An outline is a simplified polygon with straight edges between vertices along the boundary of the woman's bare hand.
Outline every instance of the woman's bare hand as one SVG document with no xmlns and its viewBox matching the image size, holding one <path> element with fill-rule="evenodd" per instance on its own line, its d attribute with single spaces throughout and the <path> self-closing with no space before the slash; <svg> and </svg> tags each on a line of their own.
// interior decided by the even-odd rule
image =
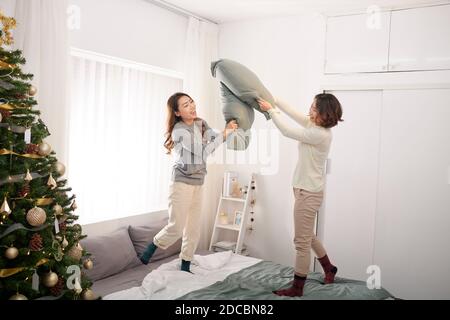
<svg viewBox="0 0 450 320">
<path fill-rule="evenodd" d="M 262 111 L 266 111 L 265 112 L 273 108 L 273 106 L 268 102 L 262 99 L 257 99 L 257 101 Z"/>
<path fill-rule="evenodd" d="M 225 129 L 223 133 L 225 138 L 230 134 L 234 132 L 238 129 L 238 125 L 236 121 L 237 120 L 233 120 L 229 122 L 228 122 Z"/>
</svg>

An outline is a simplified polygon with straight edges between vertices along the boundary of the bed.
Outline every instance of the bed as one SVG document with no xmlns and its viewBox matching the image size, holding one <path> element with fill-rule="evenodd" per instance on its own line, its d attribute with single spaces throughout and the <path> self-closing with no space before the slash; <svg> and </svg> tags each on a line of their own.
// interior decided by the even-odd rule
<svg viewBox="0 0 450 320">
<path fill-rule="evenodd" d="M 229 251 L 206 254 L 196 254 L 191 267 L 191 273 L 179 271 L 180 265 L 178 257 L 168 258 L 152 271 L 147 270 L 141 284 L 102 296 L 106 300 L 175 300 L 275 300 L 294 299 L 305 300 L 309 299 L 370 300 L 383 300 L 396 299 L 384 288 L 376 289 L 369 289 L 365 282 L 337 277 L 334 284 L 323 285 L 323 274 L 314 272 L 309 274 L 304 289 L 304 295 L 300 297 L 281 297 L 272 293 L 273 290 L 289 286 L 293 277 L 293 268 L 272 262 L 250 257 L 235 254 Z"/>
</svg>

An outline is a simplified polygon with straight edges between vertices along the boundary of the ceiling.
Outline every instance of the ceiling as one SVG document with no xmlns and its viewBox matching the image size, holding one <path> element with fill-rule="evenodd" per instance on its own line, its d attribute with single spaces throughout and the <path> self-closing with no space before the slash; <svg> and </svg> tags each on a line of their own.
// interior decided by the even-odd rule
<svg viewBox="0 0 450 320">
<path fill-rule="evenodd" d="M 299 15 L 307 13 L 316 12 L 322 13 L 326 15 L 333 15 L 353 13 L 362 13 L 366 12 L 368 7 L 374 5 L 378 6 L 381 10 L 386 9 L 395 9 L 442 4 L 449 4 L 450 0 L 342 0 L 160 0 L 154 2 L 164 3 L 181 8 L 198 16 L 217 23 L 222 23 L 234 21 L 291 15 Z"/>
</svg>

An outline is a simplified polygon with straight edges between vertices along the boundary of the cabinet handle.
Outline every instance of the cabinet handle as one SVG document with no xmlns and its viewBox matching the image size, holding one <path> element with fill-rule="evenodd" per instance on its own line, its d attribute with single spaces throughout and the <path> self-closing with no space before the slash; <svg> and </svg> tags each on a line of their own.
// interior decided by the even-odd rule
<svg viewBox="0 0 450 320">
<path fill-rule="evenodd" d="M 448 183 L 450 186 L 450 164 L 447 169 L 448 179 Z"/>
</svg>

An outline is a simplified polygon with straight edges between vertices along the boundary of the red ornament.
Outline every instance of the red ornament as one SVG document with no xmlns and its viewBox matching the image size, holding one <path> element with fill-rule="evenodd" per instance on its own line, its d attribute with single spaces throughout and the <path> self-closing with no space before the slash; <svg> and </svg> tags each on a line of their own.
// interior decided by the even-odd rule
<svg viewBox="0 0 450 320">
<path fill-rule="evenodd" d="M 10 117 L 11 116 L 11 112 L 7 110 L 1 110 L 0 108 L 0 114 L 1 114 L 3 119 L 6 119 Z"/>
<path fill-rule="evenodd" d="M 25 184 L 19 192 L 19 197 L 21 198 L 25 198 L 30 192 L 30 188 L 29 184 Z"/>
<path fill-rule="evenodd" d="M 26 148 L 25 150 L 26 154 L 38 154 L 39 150 L 39 146 L 36 144 L 27 144 Z"/>
<path fill-rule="evenodd" d="M 59 222 L 59 226 L 60 232 L 65 233 L 65 232 L 67 228 L 66 224 L 65 222 L 61 222 L 60 224 Z"/>
<path fill-rule="evenodd" d="M 49 289 L 51 294 L 54 296 L 59 296 L 62 292 L 64 288 L 64 281 L 60 276 L 57 283 L 57 284 Z"/>
<path fill-rule="evenodd" d="M 41 235 L 37 233 L 34 233 L 29 242 L 29 249 L 32 251 L 38 251 L 42 250 L 43 246 L 43 241 Z"/>
</svg>

